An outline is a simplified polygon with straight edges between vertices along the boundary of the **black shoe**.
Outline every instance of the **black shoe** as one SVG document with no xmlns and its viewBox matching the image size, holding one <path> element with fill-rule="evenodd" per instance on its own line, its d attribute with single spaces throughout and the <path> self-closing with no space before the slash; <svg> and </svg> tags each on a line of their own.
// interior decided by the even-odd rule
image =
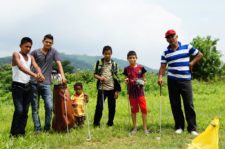
<svg viewBox="0 0 225 149">
<path fill-rule="evenodd" d="M 95 127 L 93 128 L 100 128 L 100 124 L 97 125 L 97 124 L 92 125 Z"/>
</svg>

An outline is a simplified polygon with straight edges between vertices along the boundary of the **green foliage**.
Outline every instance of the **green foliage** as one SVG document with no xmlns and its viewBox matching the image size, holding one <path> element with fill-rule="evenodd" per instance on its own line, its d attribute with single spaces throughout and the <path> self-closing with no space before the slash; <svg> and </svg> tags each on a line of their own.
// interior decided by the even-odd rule
<svg viewBox="0 0 225 149">
<path fill-rule="evenodd" d="M 70 64 L 72 63 L 68 60 L 64 60 L 60 63 L 62 63 L 62 67 L 63 67 L 65 73 L 73 73 L 75 69 L 73 65 Z M 54 62 L 53 67 L 53 69 L 56 70 L 58 70 L 57 66 Z"/>
<path fill-rule="evenodd" d="M 0 79 L 1 77 L 0 82 L 0 100 L 6 102 L 4 101 L 9 101 L 9 100 L 11 96 L 11 87 L 12 77 L 12 73 L 11 69 L 12 69 L 10 64 L 5 64 L 7 65 L 0 65 Z"/>
<path fill-rule="evenodd" d="M 198 37 L 194 38 L 192 42 L 191 43 L 193 46 L 203 53 L 204 56 L 203 57 L 201 61 L 194 66 L 193 73 L 193 78 L 200 80 L 204 80 L 207 81 L 215 78 L 215 77 L 224 73 L 225 67 L 225 65 L 223 68 L 223 63 L 221 60 L 221 55 L 220 51 L 217 50 L 217 44 L 219 40 L 217 39 L 212 39 L 211 36 L 207 36 L 206 38 Z"/>
</svg>

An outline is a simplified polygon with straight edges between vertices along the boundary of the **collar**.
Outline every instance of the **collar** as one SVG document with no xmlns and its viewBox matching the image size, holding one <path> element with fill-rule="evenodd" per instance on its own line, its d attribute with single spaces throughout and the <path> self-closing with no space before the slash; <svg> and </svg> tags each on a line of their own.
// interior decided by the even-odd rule
<svg viewBox="0 0 225 149">
<path fill-rule="evenodd" d="M 103 63 L 107 64 L 111 64 L 112 62 L 112 60 L 108 61 L 105 61 L 103 58 Z"/>
<path fill-rule="evenodd" d="M 181 46 L 181 42 L 178 41 L 178 46 L 177 50 L 179 50 Z M 171 48 L 171 46 L 170 44 L 167 48 L 168 50 L 172 50 L 173 51 Z"/>
</svg>

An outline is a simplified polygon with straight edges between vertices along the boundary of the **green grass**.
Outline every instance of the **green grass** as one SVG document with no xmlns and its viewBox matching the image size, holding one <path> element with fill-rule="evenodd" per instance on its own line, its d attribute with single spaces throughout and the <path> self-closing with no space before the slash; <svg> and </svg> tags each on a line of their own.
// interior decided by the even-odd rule
<svg viewBox="0 0 225 149">
<path fill-rule="evenodd" d="M 33 131 L 33 123 L 31 117 L 31 109 L 29 113 L 28 123 L 26 129 L 27 134 L 25 138 L 9 139 L 9 133 L 11 125 L 12 116 L 14 109 L 10 96 L 5 102 L 0 102 L 0 148 L 7 148 L 11 149 L 18 148 L 24 149 L 29 148 L 39 149 L 40 148 L 55 148 L 59 149 L 66 148 L 64 149 L 75 148 L 105 148 L 109 149 L 114 148 L 120 148 L 124 149 L 129 148 L 133 149 L 138 148 L 172 149 L 181 148 L 185 148 L 191 141 L 194 137 L 185 131 L 182 135 L 175 135 L 173 128 L 174 124 L 169 102 L 168 97 L 167 88 L 163 87 L 162 106 L 163 109 L 162 114 L 162 135 L 160 141 L 156 140 L 159 135 L 159 94 L 158 96 L 159 91 L 154 83 L 155 83 L 155 78 L 151 78 L 152 82 L 149 82 L 148 91 L 147 90 L 146 95 L 148 110 L 148 127 L 154 132 L 148 136 L 145 136 L 142 127 L 141 114 L 138 114 L 138 122 L 139 130 L 137 134 L 133 136 L 129 136 L 128 133 L 131 128 L 130 112 L 128 112 L 128 101 L 124 91 L 117 101 L 117 110 L 115 118 L 115 126 L 111 128 L 106 127 L 105 123 L 107 122 L 107 106 L 105 106 L 103 118 L 101 122 L 101 128 L 94 129 L 91 124 L 92 141 L 86 141 L 87 135 L 87 127 L 86 123 L 83 129 L 74 129 L 69 133 L 60 133 L 60 134 L 52 132 L 48 133 L 42 133 L 39 135 L 35 135 Z M 208 126 L 212 119 L 216 116 L 220 116 L 220 129 L 219 134 L 220 140 L 219 144 L 220 148 L 225 148 L 225 83 L 224 81 L 213 83 L 206 83 L 193 81 L 194 99 L 195 108 L 197 115 L 198 130 L 201 132 Z M 96 101 L 96 96 L 95 83 L 90 84 L 85 86 L 85 90 L 89 93 L 90 96 L 88 108 L 89 112 L 90 122 L 92 125 Z M 43 101 L 41 101 L 41 109 L 40 109 L 42 124 L 43 126 L 44 118 Z M 72 89 L 72 84 L 68 86 Z M 125 90 L 124 85 L 123 90 Z"/>
</svg>

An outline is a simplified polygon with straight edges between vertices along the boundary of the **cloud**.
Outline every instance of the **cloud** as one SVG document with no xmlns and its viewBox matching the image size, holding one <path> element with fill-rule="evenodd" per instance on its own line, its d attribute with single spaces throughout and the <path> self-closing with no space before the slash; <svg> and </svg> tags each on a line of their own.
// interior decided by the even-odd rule
<svg viewBox="0 0 225 149">
<path fill-rule="evenodd" d="M 55 47 L 60 51 L 69 54 L 77 54 L 100 55 L 103 45 L 111 45 L 114 51 L 114 56 L 119 58 L 126 59 L 126 55 L 129 50 L 134 50 L 138 52 L 139 62 L 154 68 L 158 68 L 160 61 L 160 56 L 166 45 L 164 37 L 164 33 L 167 29 L 174 28 L 180 33 L 183 33 L 182 27 L 182 20 L 175 15 L 169 12 L 159 5 L 141 0 L 115 0 L 111 1 L 103 0 L 97 0 L 93 1 L 87 0 L 78 0 L 74 1 L 70 0 L 65 1 L 55 0 L 57 1 L 50 0 L 46 1 L 42 0 L 37 1 L 23 0 L 17 1 L 10 0 L 12 1 L 4 1 L 0 6 L 0 19 L 4 20 L 1 24 L 1 33 L 0 38 L 3 44 L 0 44 L 0 49 L 14 48 L 18 45 L 20 38 L 24 36 L 31 36 L 35 43 L 34 48 L 41 46 L 42 36 L 48 33 L 52 33 L 55 37 Z M 3 51 L 3 55 L 7 55 L 13 51 L 11 50 Z"/>
</svg>

